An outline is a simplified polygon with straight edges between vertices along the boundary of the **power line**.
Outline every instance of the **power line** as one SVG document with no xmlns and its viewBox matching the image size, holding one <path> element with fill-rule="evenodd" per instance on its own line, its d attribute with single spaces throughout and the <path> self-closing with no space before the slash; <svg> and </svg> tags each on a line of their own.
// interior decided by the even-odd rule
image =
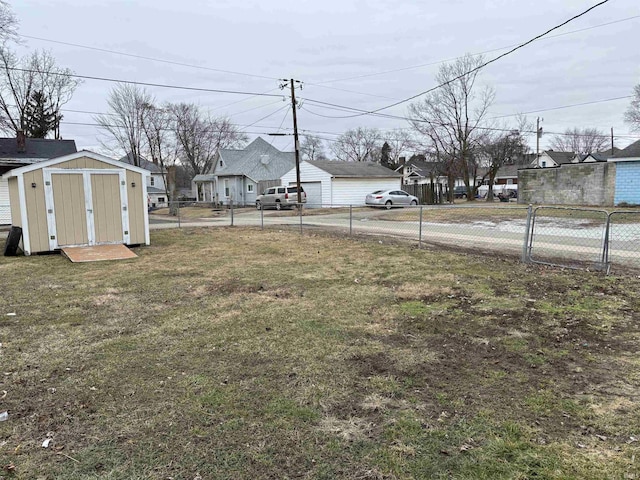
<svg viewBox="0 0 640 480">
<path fill-rule="evenodd" d="M 80 48 L 112 54 L 162 63 L 210 71 L 221 73 L 273 80 L 278 80 L 278 78 L 261 75 L 214 68 L 198 65 L 173 61 L 140 55 L 86 45 L 50 39 L 22 34 L 21 37 L 40 41 Z"/>
<path fill-rule="evenodd" d="M 358 75 L 337 79 L 312 83 L 307 82 L 308 85 L 318 86 L 329 83 L 334 83 L 357 79 L 365 78 L 416 69 L 441 64 L 463 58 L 463 55 L 446 59 L 434 61 L 427 63 L 420 64 L 388 70 Z M 571 31 L 547 36 L 543 39 L 550 39 L 568 35 L 615 24 L 635 19 L 640 18 L 640 14 L 634 16 L 628 17 L 609 22 L 604 23 Z M 512 44 L 505 46 L 491 49 L 471 54 L 472 57 L 507 49 L 518 45 Z"/>
<path fill-rule="evenodd" d="M 497 119 L 504 118 L 521 115 L 544 112 L 563 109 L 576 107 L 577 106 L 582 106 L 596 104 L 625 99 L 633 98 L 633 95 L 629 95 L 625 96 L 615 97 L 612 98 L 585 102 L 542 109 L 525 112 L 514 114 L 502 115 L 489 118 L 493 119 Z"/>
<path fill-rule="evenodd" d="M 281 98 L 282 95 L 254 92 L 241 91 L 218 89 L 204 88 L 165 84 L 116 79 L 105 77 L 82 75 L 73 73 L 59 72 L 45 72 L 38 70 L 13 67 L 5 67 L 6 70 L 15 71 L 26 73 L 34 73 L 41 74 L 45 73 L 53 75 L 90 80 L 102 81 L 106 82 L 131 84 L 136 85 L 154 87 L 173 89 L 213 93 L 218 93 L 233 94 L 269 97 L 274 97 Z"/>
<path fill-rule="evenodd" d="M 398 115 L 377 113 L 372 116 L 384 118 L 394 119 L 440 126 L 451 126 L 454 124 L 446 123 L 441 123 Z M 316 105 L 321 108 L 325 108 L 331 110 L 346 111 L 345 108 L 351 108 L 308 99 L 305 99 L 310 102 L 316 102 L 320 104 Z M 508 132 L 512 132 L 514 128 L 504 128 L 494 127 L 476 126 L 475 129 L 489 131 Z M 311 110 L 307 107 L 305 110 L 313 115 L 325 118 L 336 118 L 334 117 L 321 114 Z M 544 132 L 547 134 L 567 136 L 575 135 L 562 132 Z M 615 135 L 616 138 L 640 138 L 640 137 L 631 135 Z M 521 133 L 535 134 L 536 130 L 523 130 Z M 356 111 L 361 111 L 363 110 L 353 109 Z"/>
<path fill-rule="evenodd" d="M 336 116 L 332 118 L 352 118 L 376 113 L 399 105 L 436 90 L 479 70 L 499 60 L 532 43 L 553 31 L 558 29 L 576 19 L 585 15 L 594 9 L 609 2 L 609 0 L 602 0 L 602 1 L 590 7 L 582 12 L 536 36 L 527 41 L 520 44 L 506 52 L 491 59 L 474 68 L 429 89 L 393 103 L 382 107 L 357 114 L 345 116 Z"/>
</svg>

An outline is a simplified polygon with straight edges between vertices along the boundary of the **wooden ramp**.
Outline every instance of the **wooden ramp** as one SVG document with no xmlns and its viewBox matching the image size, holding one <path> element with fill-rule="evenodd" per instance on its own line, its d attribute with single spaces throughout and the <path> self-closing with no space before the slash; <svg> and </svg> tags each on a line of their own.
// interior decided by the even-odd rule
<svg viewBox="0 0 640 480">
<path fill-rule="evenodd" d="M 120 244 L 111 244 L 107 245 L 88 246 L 76 247 L 65 247 L 61 249 L 63 253 L 72 263 L 89 262 L 111 260 L 119 260 L 137 258 L 137 255 L 124 245 Z"/>
</svg>

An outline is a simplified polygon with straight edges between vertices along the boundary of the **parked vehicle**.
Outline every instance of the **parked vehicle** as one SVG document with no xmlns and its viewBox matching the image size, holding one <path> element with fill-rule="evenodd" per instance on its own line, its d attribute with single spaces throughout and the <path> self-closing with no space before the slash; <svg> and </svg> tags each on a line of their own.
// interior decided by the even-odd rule
<svg viewBox="0 0 640 480">
<path fill-rule="evenodd" d="M 454 189 L 454 198 L 458 199 L 462 199 L 467 198 L 467 190 L 466 186 L 455 186 Z"/>
<path fill-rule="evenodd" d="M 263 194 L 258 196 L 256 200 L 256 208 L 259 210 L 265 208 L 274 208 L 277 210 L 284 208 L 292 208 L 298 204 L 297 186 L 278 186 L 278 187 L 269 187 Z M 307 199 L 303 188 L 301 186 L 301 203 L 306 203 Z"/>
<path fill-rule="evenodd" d="M 385 207 L 389 210 L 392 206 L 413 205 L 418 205 L 418 198 L 402 190 L 378 190 L 366 196 L 366 205 L 371 206 Z"/>
</svg>

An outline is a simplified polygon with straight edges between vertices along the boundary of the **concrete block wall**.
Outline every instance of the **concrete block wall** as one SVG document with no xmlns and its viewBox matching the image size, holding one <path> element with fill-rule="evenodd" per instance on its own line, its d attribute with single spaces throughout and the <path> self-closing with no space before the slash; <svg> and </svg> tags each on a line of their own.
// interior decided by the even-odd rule
<svg viewBox="0 0 640 480">
<path fill-rule="evenodd" d="M 616 186 L 615 164 L 603 163 L 565 164 L 555 168 L 547 168 L 518 170 L 518 203 L 529 204 L 583 205 L 594 206 L 612 206 L 614 201 L 614 194 Z"/>
<path fill-rule="evenodd" d="M 614 201 L 615 206 L 624 203 L 634 205 L 640 205 L 640 160 L 636 161 L 632 161 L 616 162 L 616 185 Z"/>
</svg>

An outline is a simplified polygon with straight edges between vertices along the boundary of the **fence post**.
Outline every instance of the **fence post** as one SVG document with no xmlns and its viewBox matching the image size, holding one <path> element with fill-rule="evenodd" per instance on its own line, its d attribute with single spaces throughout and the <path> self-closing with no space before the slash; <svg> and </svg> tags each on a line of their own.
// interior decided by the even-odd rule
<svg viewBox="0 0 640 480">
<path fill-rule="evenodd" d="M 605 224 L 605 232 L 603 240 L 602 249 L 602 256 L 601 258 L 602 268 L 605 274 L 609 274 L 610 267 L 609 266 L 609 254 L 610 232 L 610 220 L 612 213 L 608 213 Z"/>
<path fill-rule="evenodd" d="M 528 252 L 529 245 L 532 214 L 533 210 L 532 205 L 529 205 L 527 211 L 527 216 L 525 228 L 524 243 L 523 242 L 522 256 L 521 260 L 524 264 L 529 262 L 529 250 Z"/>
<path fill-rule="evenodd" d="M 261 230 L 264 230 L 264 210 L 261 204 L 260 208 Z"/>
<path fill-rule="evenodd" d="M 234 208 L 233 199 L 230 199 L 230 225 L 233 226 L 234 226 Z"/>
<path fill-rule="evenodd" d="M 421 250 L 422 247 L 422 239 L 423 219 L 423 207 L 424 206 L 420 205 L 419 214 L 419 245 L 418 245 Z"/>
<path fill-rule="evenodd" d="M 349 235 L 352 236 L 353 228 L 352 206 L 350 203 L 349 208 Z"/>
</svg>

